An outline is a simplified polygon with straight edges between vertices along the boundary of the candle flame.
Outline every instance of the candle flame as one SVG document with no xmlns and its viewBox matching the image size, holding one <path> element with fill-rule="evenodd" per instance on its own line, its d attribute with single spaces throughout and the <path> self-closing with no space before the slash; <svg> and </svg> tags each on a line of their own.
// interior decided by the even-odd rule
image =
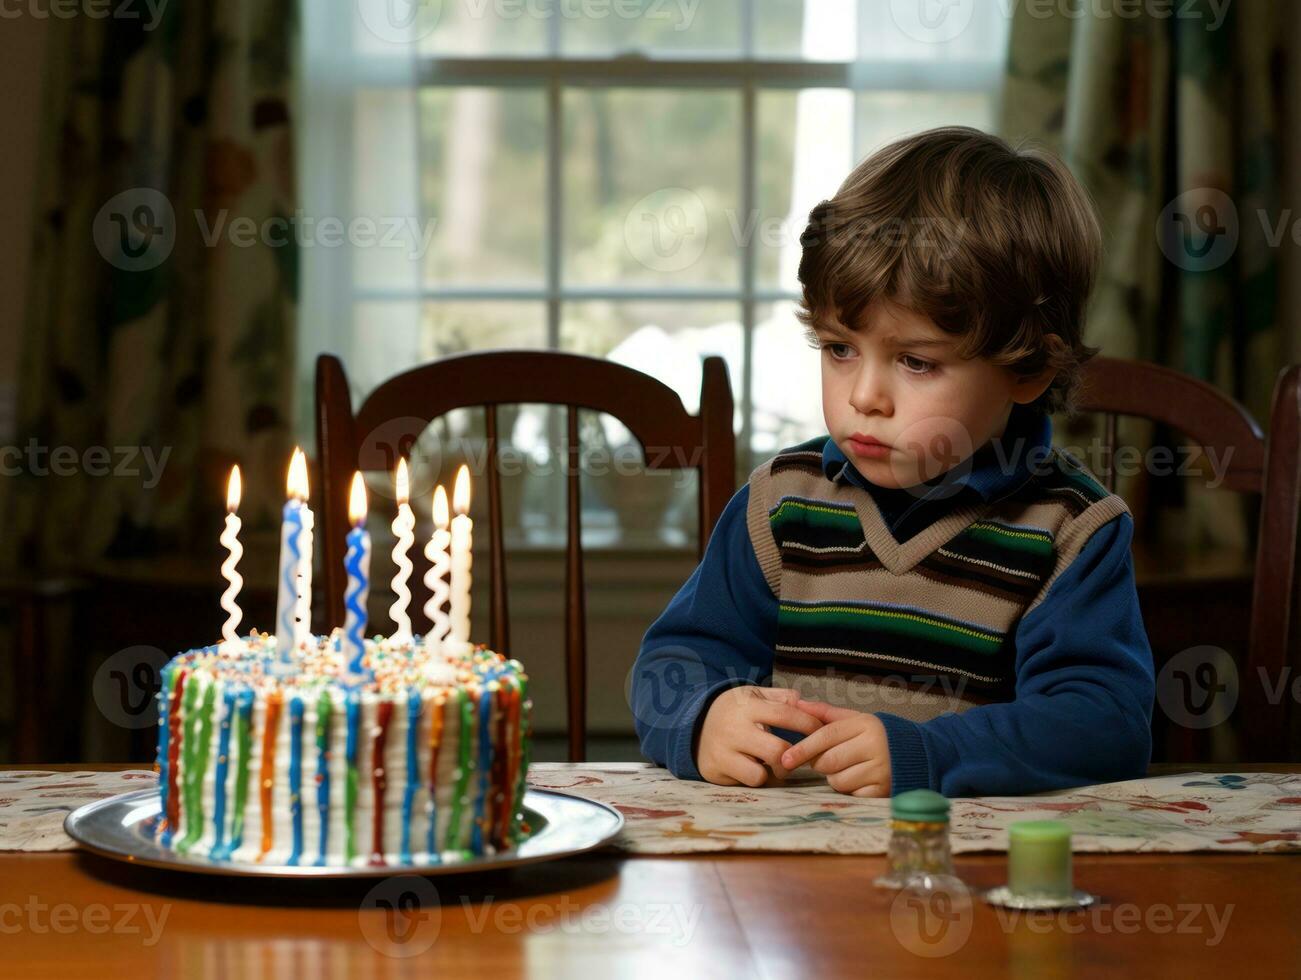
<svg viewBox="0 0 1301 980">
<path fill-rule="evenodd" d="M 399 458 L 396 473 L 396 497 L 398 505 L 408 503 L 410 494 L 409 487 L 409 478 L 407 464 L 405 458 Z"/>
<path fill-rule="evenodd" d="M 433 500 L 433 516 L 436 527 L 441 530 L 446 530 L 449 525 L 449 510 L 447 494 L 443 486 L 439 484 L 436 488 Z"/>
<path fill-rule="evenodd" d="M 232 467 L 228 481 L 227 498 L 227 507 L 228 513 L 235 513 L 240 503 L 242 494 L 242 484 L 239 466 L 237 464 Z"/>
<path fill-rule="evenodd" d="M 307 467 L 305 455 L 301 449 L 296 447 L 292 456 L 287 479 L 287 494 L 302 501 L 306 501 L 309 495 Z"/>
<path fill-rule="evenodd" d="M 470 499 L 470 489 L 468 465 L 462 464 L 459 468 L 455 478 L 453 494 L 453 506 L 457 514 L 468 514 Z"/>
<path fill-rule="evenodd" d="M 360 472 L 355 472 L 351 485 L 349 505 L 349 517 L 352 524 L 359 525 L 364 522 L 367 511 L 367 500 L 364 480 Z"/>
</svg>

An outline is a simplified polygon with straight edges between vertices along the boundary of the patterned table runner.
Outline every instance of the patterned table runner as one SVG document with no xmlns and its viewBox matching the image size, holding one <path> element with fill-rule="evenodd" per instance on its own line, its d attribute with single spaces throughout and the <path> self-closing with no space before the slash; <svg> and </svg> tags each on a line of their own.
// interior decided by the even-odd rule
<svg viewBox="0 0 1301 980">
<path fill-rule="evenodd" d="M 1301 851 L 1301 774 L 1265 773 L 1221 774 L 1191 773 L 1092 786 L 1033 796 L 953 799 L 951 843 L 954 853 L 1006 850 L 1008 824 L 1016 820 L 1054 818 L 1070 824 L 1077 852 Z M 534 763 L 527 778 L 531 787 L 553 789 L 607 803 L 625 814 L 625 829 L 612 846 L 630 853 L 657 854 L 721 851 L 755 851 L 884 854 L 889 838 L 889 801 L 852 798 L 835 792 L 816 774 L 783 785 L 754 789 L 677 780 L 665 770 L 645 762 L 628 763 Z M 154 785 L 152 771 L 107 772 L 0 771 L 0 850 L 43 851 L 72 848 L 61 826 L 66 813 L 90 801 Z"/>
</svg>

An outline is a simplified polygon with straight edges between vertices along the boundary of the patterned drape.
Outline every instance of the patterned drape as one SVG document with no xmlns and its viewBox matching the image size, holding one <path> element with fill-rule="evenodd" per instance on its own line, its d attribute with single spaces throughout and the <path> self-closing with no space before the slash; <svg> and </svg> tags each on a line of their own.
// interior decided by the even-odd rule
<svg viewBox="0 0 1301 980">
<path fill-rule="evenodd" d="M 294 0 L 217 0 L 211 3 L 140 4 L 138 18 L 51 20 L 31 308 L 25 324 L 17 410 L 18 447 L 33 447 L 20 475 L 0 482 L 7 531 L 0 539 L 0 564 L 25 571 L 74 567 L 104 559 L 183 551 L 200 541 L 210 551 L 223 506 L 226 470 L 237 459 L 245 470 L 245 526 L 269 525 L 282 494 L 290 428 L 297 251 L 292 223 L 296 199 L 291 118 Z"/>
<path fill-rule="evenodd" d="M 1137 15 L 1119 16 L 1119 5 L 1103 5 L 1110 15 L 1091 14 L 1089 4 L 1015 5 L 999 130 L 1007 139 L 1033 138 L 1058 152 L 1093 195 L 1104 226 L 1105 258 L 1085 337 L 1109 355 L 1159 361 L 1203 379 L 1241 401 L 1267 429 L 1270 398 L 1285 348 L 1277 310 L 1278 246 L 1269 239 L 1283 215 L 1279 203 L 1279 135 L 1282 125 L 1285 4 L 1193 0 L 1159 7 L 1136 6 Z M 1192 542 L 1242 545 L 1248 536 L 1249 514 L 1240 495 L 1214 492 L 1195 480 L 1187 489 L 1188 520 L 1181 527 Z M 1151 431 L 1135 424 L 1127 441 L 1143 446 Z"/>
</svg>

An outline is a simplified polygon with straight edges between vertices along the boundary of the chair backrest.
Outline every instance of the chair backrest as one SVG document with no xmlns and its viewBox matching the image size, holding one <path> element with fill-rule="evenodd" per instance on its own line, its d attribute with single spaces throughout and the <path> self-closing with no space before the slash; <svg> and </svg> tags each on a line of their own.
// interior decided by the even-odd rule
<svg viewBox="0 0 1301 980">
<path fill-rule="evenodd" d="M 1248 761 L 1279 761 L 1288 757 L 1288 698 L 1271 698 L 1268 693 L 1292 677 L 1298 666 L 1290 638 L 1294 630 L 1298 552 L 1298 520 L 1301 515 L 1301 364 L 1281 369 L 1274 388 L 1268 441 L 1244 406 L 1207 383 L 1162 365 L 1098 356 L 1087 362 L 1078 406 L 1080 411 L 1104 414 L 1107 460 L 1115 459 L 1118 415 L 1138 416 L 1167 424 L 1224 462 L 1223 486 L 1231 490 L 1262 495 L 1245 664 L 1241 665 L 1239 703 L 1243 711 Z M 1108 466 L 1105 480 L 1108 490 L 1116 490 L 1116 467 Z"/>
<path fill-rule="evenodd" d="M 566 460 L 567 530 L 565 589 L 565 634 L 569 761 L 584 761 L 586 730 L 586 634 L 580 515 L 578 409 L 592 409 L 617 418 L 641 444 L 647 469 L 696 469 L 699 474 L 699 554 L 735 489 L 735 443 L 732 392 L 722 357 L 704 359 L 699 415 L 688 414 L 677 394 L 659 380 L 617 363 L 563 352 L 530 350 L 497 350 L 452 356 L 420 366 L 389 379 L 372 391 L 354 413 L 344 368 L 336 356 L 324 354 L 317 361 L 316 411 L 319 469 L 323 503 L 323 565 L 328 614 L 333 625 L 343 623 L 343 571 L 349 486 L 354 470 L 392 469 L 398 455 L 407 455 L 428 423 L 454 409 L 481 406 L 485 413 L 489 538 L 490 648 L 509 655 L 509 623 L 502 526 L 497 407 L 502 404 L 550 404 L 567 406 Z"/>
</svg>

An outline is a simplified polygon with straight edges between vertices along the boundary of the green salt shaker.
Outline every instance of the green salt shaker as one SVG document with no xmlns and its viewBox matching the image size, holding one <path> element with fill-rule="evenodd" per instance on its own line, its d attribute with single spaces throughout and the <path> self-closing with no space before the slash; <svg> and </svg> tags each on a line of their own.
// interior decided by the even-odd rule
<svg viewBox="0 0 1301 980">
<path fill-rule="evenodd" d="M 925 877 L 950 879 L 954 877 L 949 839 L 949 802 L 943 795 L 927 789 L 915 789 L 892 797 L 892 833 L 888 850 L 888 871 L 873 882 L 878 887 L 898 889 Z"/>
</svg>

